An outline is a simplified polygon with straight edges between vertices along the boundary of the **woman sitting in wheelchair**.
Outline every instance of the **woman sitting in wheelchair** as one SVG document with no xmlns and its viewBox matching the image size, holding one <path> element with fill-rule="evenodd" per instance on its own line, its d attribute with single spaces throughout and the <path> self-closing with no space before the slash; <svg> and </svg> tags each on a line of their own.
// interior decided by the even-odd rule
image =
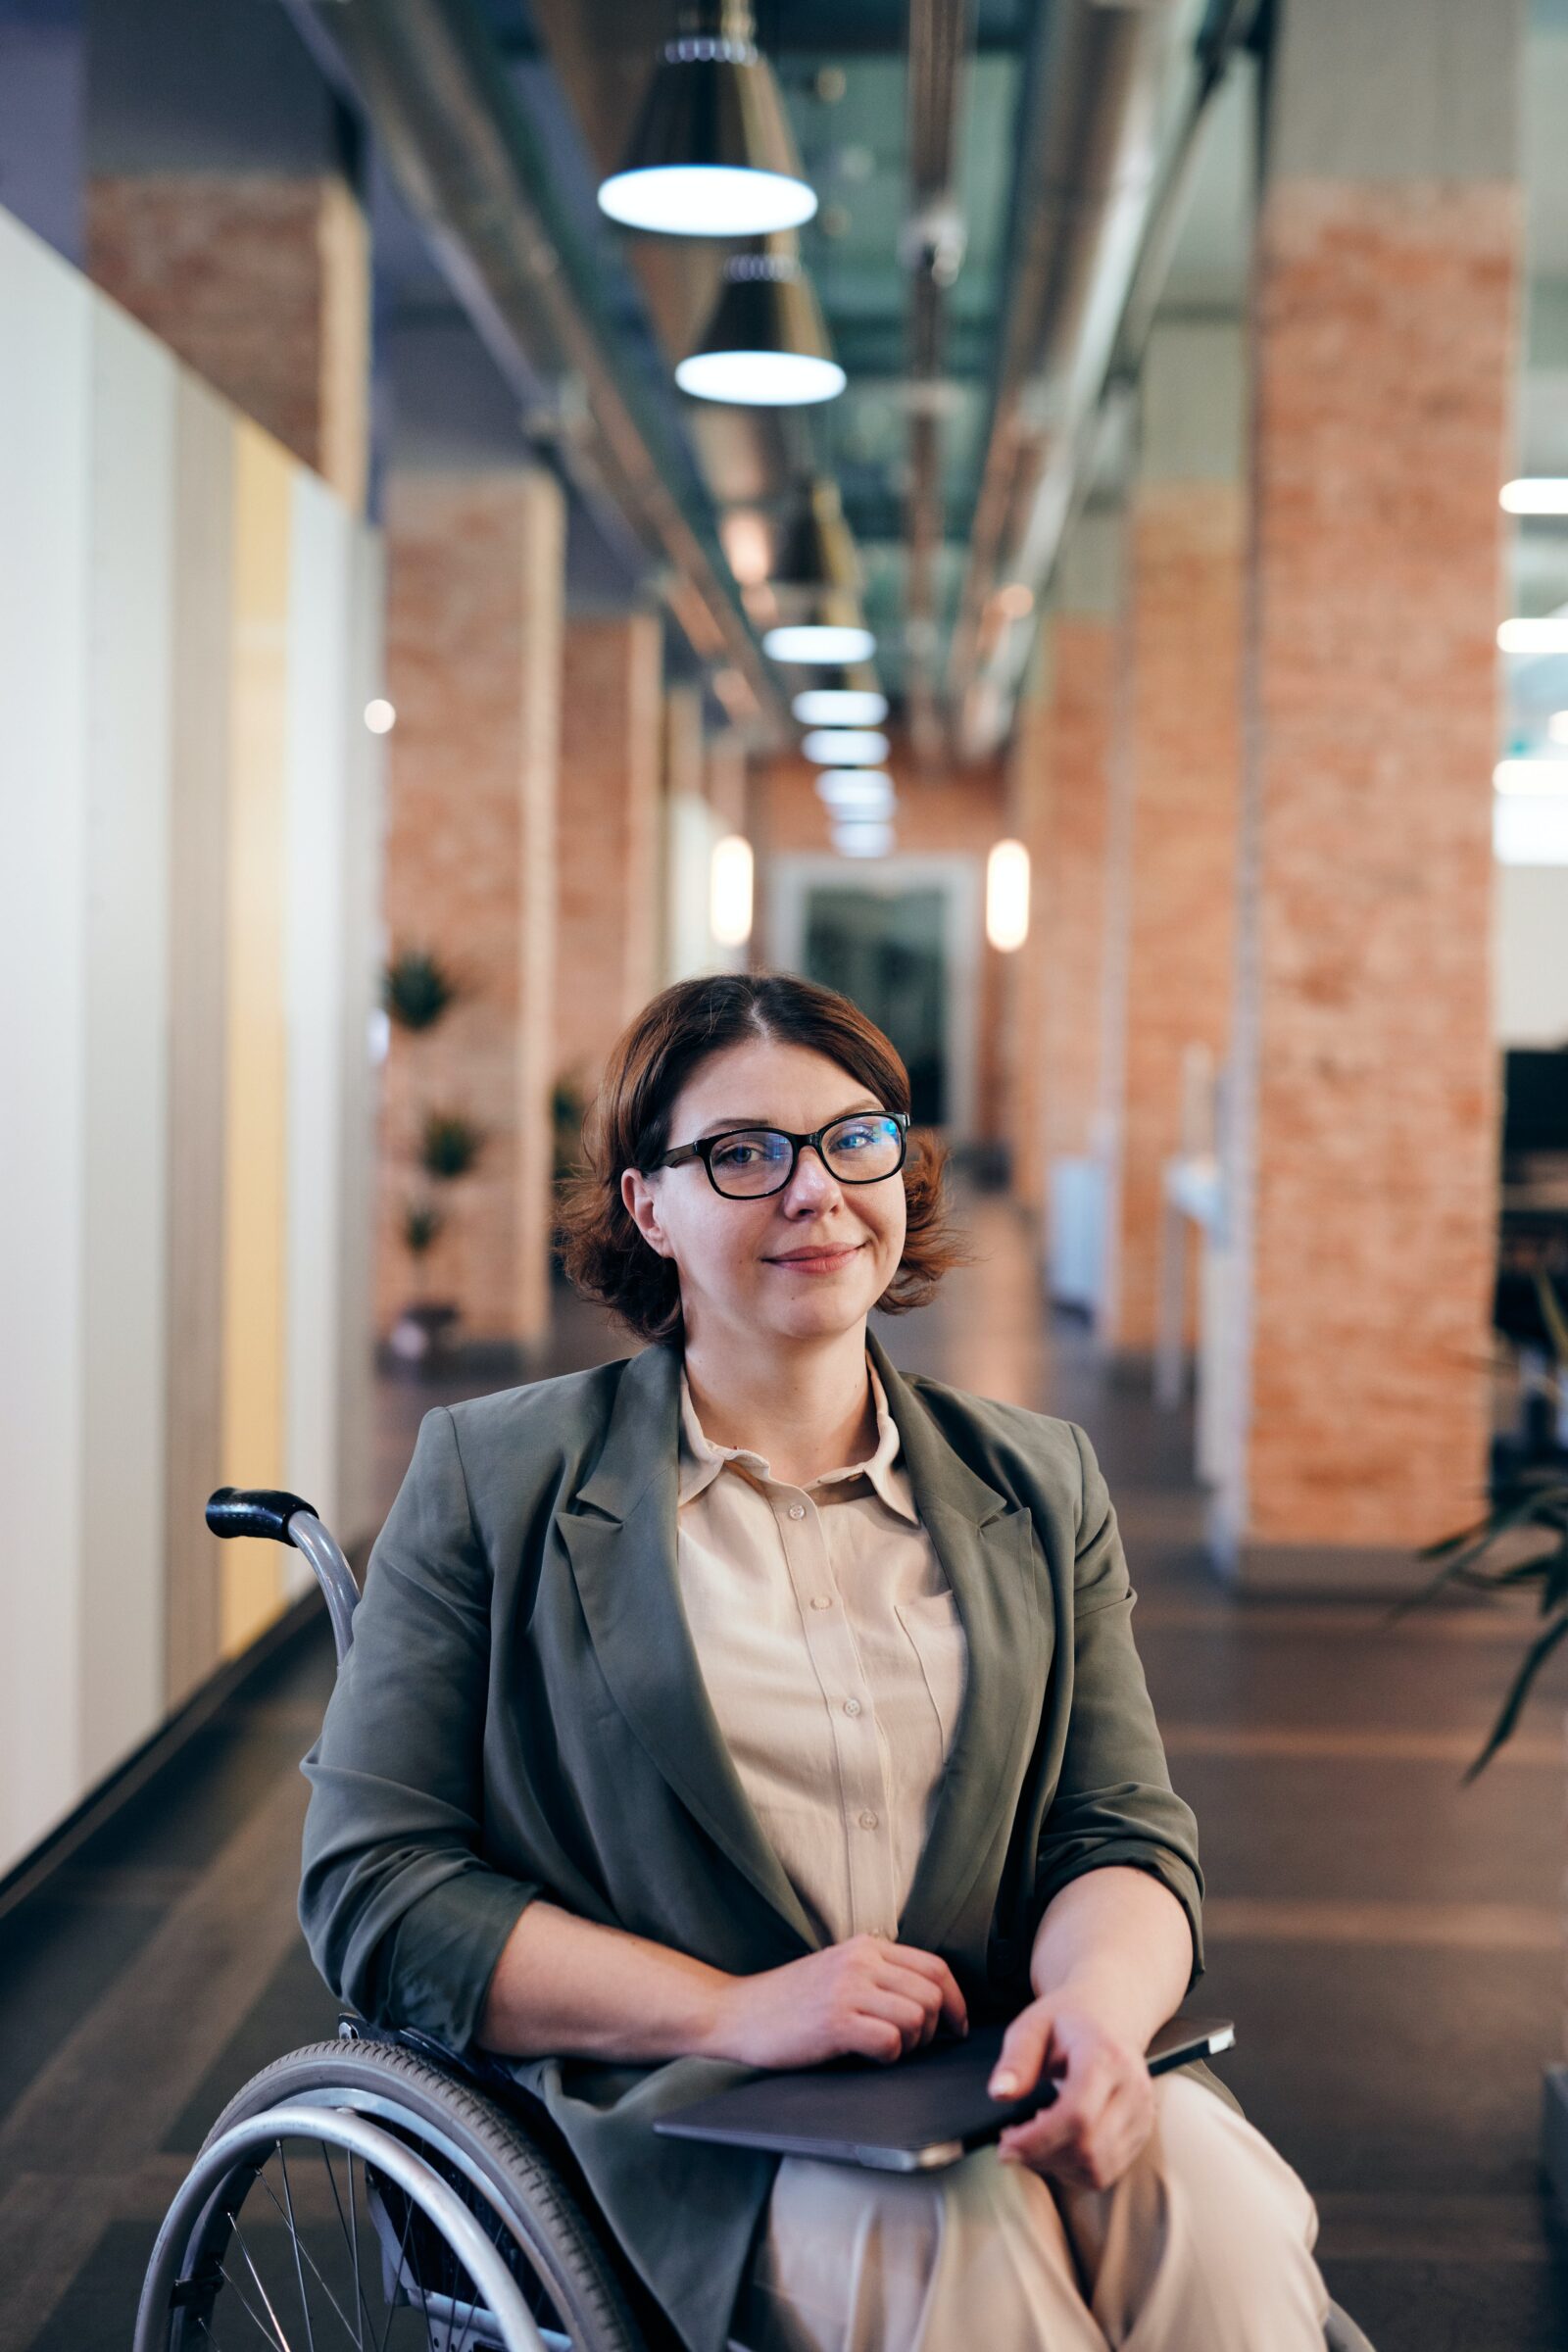
<svg viewBox="0 0 1568 2352">
<path fill-rule="evenodd" d="M 1143 2050 L 1202 1971 L 1195 1818 L 1173 1790 L 1129 1622 L 1134 1597 L 1106 1487 L 1081 1428 L 896 1370 L 866 1320 L 920 1305 L 962 1251 L 944 1224 L 943 1153 L 908 1131 L 908 1076 L 890 1042 L 842 996 L 787 975 L 719 975 L 668 988 L 629 1026 L 611 1058 L 564 1220 L 566 1271 L 648 1346 L 627 1359 L 431 1411 L 371 1560 L 349 1653 L 312 1755 L 301 1917 L 322 1976 L 369 2021 L 494 2053 L 550 2110 L 626 2256 L 690 2352 L 1321 2352 L 1329 2298 L 1312 2255 L 1318 2216 L 1300 2180 L 1201 2064 L 1151 2078 Z M 803 2067 L 849 2053 L 891 2063 L 939 2034 L 1010 2018 L 993 2090 L 1004 2098 L 1053 2082 L 1054 2101 L 941 2173 L 904 2176 L 665 2137 L 653 2120 L 754 2070 Z"/>
</svg>

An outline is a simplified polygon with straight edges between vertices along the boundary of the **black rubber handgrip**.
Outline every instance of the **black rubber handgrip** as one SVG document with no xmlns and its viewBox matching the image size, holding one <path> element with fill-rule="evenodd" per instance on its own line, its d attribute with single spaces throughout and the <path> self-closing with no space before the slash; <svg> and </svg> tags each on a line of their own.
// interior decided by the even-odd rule
<svg viewBox="0 0 1568 2352">
<path fill-rule="evenodd" d="M 297 1512 L 315 1513 L 312 1505 L 296 1494 L 280 1490 L 244 1490 L 228 1487 L 218 1489 L 209 1498 L 204 1515 L 210 1531 L 219 1538 L 253 1537 L 291 1543 L 288 1520 Z"/>
</svg>

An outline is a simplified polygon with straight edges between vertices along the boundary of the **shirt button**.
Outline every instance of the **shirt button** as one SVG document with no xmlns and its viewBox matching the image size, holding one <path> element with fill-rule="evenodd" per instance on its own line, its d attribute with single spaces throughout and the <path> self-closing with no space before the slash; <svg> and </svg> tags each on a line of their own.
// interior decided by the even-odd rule
<svg viewBox="0 0 1568 2352">
<path fill-rule="evenodd" d="M 848 1716 L 857 1717 L 861 1713 L 861 1702 L 852 1696 L 844 1702 L 844 1711 Z"/>
<path fill-rule="evenodd" d="M 788 1515 L 791 1520 L 799 1521 L 806 1516 L 805 1505 L 798 1502 L 789 1507 Z"/>
<path fill-rule="evenodd" d="M 878 1826 L 879 1816 L 874 1810 L 867 1809 L 861 1811 L 858 1817 L 859 1825 L 866 1830 L 873 1830 Z"/>
<path fill-rule="evenodd" d="M 821 1595 L 811 1596 L 810 1606 L 815 1610 L 824 1610 L 832 1606 L 831 1596 Z"/>
</svg>

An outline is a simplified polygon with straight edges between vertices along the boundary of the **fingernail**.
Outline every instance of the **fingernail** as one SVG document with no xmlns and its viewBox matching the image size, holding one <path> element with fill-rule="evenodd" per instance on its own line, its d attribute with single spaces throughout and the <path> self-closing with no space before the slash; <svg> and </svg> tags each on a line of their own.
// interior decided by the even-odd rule
<svg viewBox="0 0 1568 2352">
<path fill-rule="evenodd" d="M 991 2093 L 998 2096 L 1006 2096 L 1015 2093 L 1017 2089 L 1017 2078 L 1010 2072 L 1004 2070 L 994 2074 L 989 2086 Z"/>
</svg>

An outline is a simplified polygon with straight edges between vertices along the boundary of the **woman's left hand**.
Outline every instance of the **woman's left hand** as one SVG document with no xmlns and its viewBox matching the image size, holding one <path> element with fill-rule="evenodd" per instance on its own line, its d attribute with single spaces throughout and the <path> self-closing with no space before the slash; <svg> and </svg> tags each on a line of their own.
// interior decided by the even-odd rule
<svg viewBox="0 0 1568 2352">
<path fill-rule="evenodd" d="M 1017 2162 L 1076 2185 L 1104 2190 L 1129 2169 L 1151 2135 L 1155 2114 L 1154 2088 L 1142 2047 L 1109 2006 L 1079 1986 L 1065 1985 L 1033 2001 L 1009 2026 L 989 2086 L 995 2096 L 1010 2099 L 1024 2096 L 1039 2083 L 1055 2081 L 1056 2098 L 1032 2118 L 1004 2130 L 998 2149 L 1003 2162 Z"/>
</svg>

